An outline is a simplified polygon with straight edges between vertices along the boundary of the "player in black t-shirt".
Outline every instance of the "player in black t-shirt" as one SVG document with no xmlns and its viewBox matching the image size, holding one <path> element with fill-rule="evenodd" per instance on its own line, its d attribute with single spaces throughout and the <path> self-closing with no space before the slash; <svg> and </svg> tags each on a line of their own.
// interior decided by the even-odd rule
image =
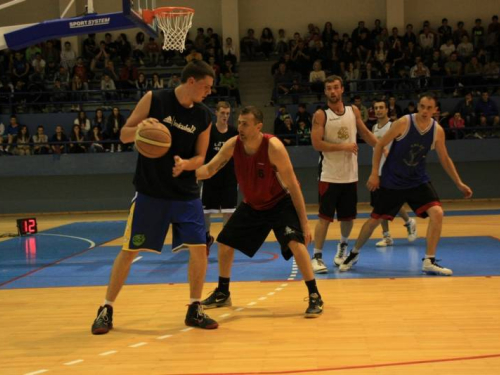
<svg viewBox="0 0 500 375">
<path fill-rule="evenodd" d="M 203 164 L 208 146 L 211 126 L 211 116 L 208 109 L 200 103 L 210 94 L 214 78 L 214 72 L 209 65 L 200 60 L 187 64 L 181 75 L 181 85 L 172 91 L 163 90 L 147 93 L 139 102 L 121 131 L 120 140 L 124 143 L 132 143 L 139 128 L 149 127 L 153 128 L 166 126 L 170 130 L 172 137 L 171 147 L 165 156 L 155 159 L 150 159 L 139 154 L 134 181 L 137 192 L 132 202 L 124 238 L 124 244 L 114 263 L 104 303 L 99 307 L 97 317 L 92 326 L 92 334 L 106 334 L 112 327 L 113 304 L 127 278 L 133 260 L 139 251 L 148 251 L 161 252 L 170 223 L 173 227 L 172 250 L 190 249 L 190 256 L 188 278 L 190 285 L 190 302 L 185 322 L 186 325 L 209 329 L 216 329 L 219 324 L 204 313 L 200 303 L 207 266 L 205 228 L 200 194 L 194 171 Z"/>
</svg>

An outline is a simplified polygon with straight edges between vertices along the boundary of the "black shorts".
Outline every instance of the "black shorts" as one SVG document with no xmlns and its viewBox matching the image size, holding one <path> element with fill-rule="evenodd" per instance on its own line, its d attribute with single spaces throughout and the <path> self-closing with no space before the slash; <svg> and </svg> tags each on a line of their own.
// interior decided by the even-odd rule
<svg viewBox="0 0 500 375">
<path fill-rule="evenodd" d="M 336 213 L 338 221 L 350 221 L 355 219 L 357 215 L 357 182 L 349 183 L 331 183 L 319 181 L 318 185 L 319 197 L 319 218 L 332 222 Z"/>
<path fill-rule="evenodd" d="M 249 257 L 253 257 L 262 245 L 272 229 L 281 247 L 282 256 L 287 260 L 291 258 L 293 254 L 288 246 L 289 242 L 293 240 L 304 244 L 304 237 L 298 216 L 290 196 L 286 195 L 283 199 L 278 202 L 275 206 L 267 210 L 255 210 L 247 204 L 243 202 L 238 206 L 235 212 L 223 228 L 217 239 L 218 242 L 239 250 Z"/>
<path fill-rule="evenodd" d="M 370 193 L 370 205 L 371 207 L 375 207 L 375 202 L 377 201 L 378 197 L 380 194 L 380 189 L 376 189 L 378 190 L 372 191 Z"/>
<path fill-rule="evenodd" d="M 404 203 L 408 203 L 411 208 L 418 217 L 424 218 L 428 217 L 426 211 L 433 206 L 441 206 L 439 198 L 432 184 L 429 182 L 413 188 L 397 190 L 380 187 L 377 194 L 373 210 L 370 216 L 376 219 L 380 218 L 392 221 L 404 204 Z"/>
<path fill-rule="evenodd" d="M 235 211 L 237 204 L 238 193 L 237 189 L 237 185 L 218 187 L 211 186 L 210 184 L 204 183 L 202 190 L 202 201 L 204 213 L 231 213 Z"/>
</svg>

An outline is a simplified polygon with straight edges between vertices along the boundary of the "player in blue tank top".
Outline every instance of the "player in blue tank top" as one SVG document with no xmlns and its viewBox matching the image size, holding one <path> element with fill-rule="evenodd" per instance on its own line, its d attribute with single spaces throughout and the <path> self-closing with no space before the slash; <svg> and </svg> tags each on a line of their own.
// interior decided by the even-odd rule
<svg viewBox="0 0 500 375">
<path fill-rule="evenodd" d="M 443 215 L 443 210 L 437 194 L 433 187 L 427 174 L 425 161 L 428 153 L 432 148 L 436 150 L 441 164 L 446 172 L 466 198 L 471 198 L 472 190 L 462 182 L 448 153 L 445 144 L 445 136 L 443 128 L 433 120 L 432 116 L 436 110 L 436 98 L 431 94 L 423 94 L 420 99 L 417 114 L 403 117 L 393 123 L 388 132 L 380 139 L 375 148 L 372 171 L 367 184 L 370 191 L 379 191 L 370 219 L 364 224 L 354 247 L 349 255 L 340 267 L 340 271 L 347 271 L 358 261 L 360 249 L 371 236 L 375 228 L 381 223 L 382 219 L 392 220 L 404 203 L 408 203 L 417 216 L 424 218 L 429 217 L 430 221 L 427 233 L 427 246 L 422 268 L 424 273 L 451 276 L 453 272 L 451 269 L 440 266 L 435 260 L 436 249 L 441 235 Z M 382 169 L 382 177 L 378 174 L 383 148 L 393 141 L 388 157 Z"/>
</svg>

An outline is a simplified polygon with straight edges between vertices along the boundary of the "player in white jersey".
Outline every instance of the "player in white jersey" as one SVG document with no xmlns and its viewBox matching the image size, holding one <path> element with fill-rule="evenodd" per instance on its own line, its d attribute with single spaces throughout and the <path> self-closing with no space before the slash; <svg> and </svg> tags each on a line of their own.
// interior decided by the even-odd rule
<svg viewBox="0 0 500 375">
<path fill-rule="evenodd" d="M 388 110 L 387 103 L 384 101 L 380 100 L 375 102 L 374 106 L 375 114 L 378 123 L 373 126 L 372 131 L 377 138 L 377 139 L 381 139 L 390 128 L 392 124 L 388 116 Z M 398 214 L 404 220 L 408 235 L 408 241 L 412 242 L 416 240 L 417 234 L 416 221 L 410 218 L 404 208 L 401 208 Z M 389 221 L 384 219 L 381 223 L 383 234 L 383 239 L 376 243 L 376 247 L 383 247 L 392 246 L 394 242 L 389 231 Z M 371 192 L 371 205 L 373 208 L 377 197 L 378 190 Z M 379 172 L 380 176 L 386 156 L 382 155 Z M 391 144 L 389 144 L 386 149 L 389 151 Z"/>
<path fill-rule="evenodd" d="M 359 109 L 354 106 L 345 106 L 342 100 L 344 89 L 342 78 L 334 75 L 325 80 L 325 92 L 328 102 L 324 109 L 317 110 L 314 116 L 311 137 L 313 147 L 320 152 L 319 198 L 319 220 L 315 228 L 314 239 L 315 246 L 312 264 L 315 273 L 324 273 L 329 272 L 322 258 L 322 251 L 329 224 L 333 221 L 335 214 L 340 222 L 341 237 L 334 260 L 336 266 L 341 265 L 346 255 L 348 238 L 353 226 L 353 221 L 356 217 L 358 169 L 357 157 L 358 149 L 356 139 L 358 131 L 363 140 L 374 147 L 378 140 L 362 121 Z"/>
</svg>

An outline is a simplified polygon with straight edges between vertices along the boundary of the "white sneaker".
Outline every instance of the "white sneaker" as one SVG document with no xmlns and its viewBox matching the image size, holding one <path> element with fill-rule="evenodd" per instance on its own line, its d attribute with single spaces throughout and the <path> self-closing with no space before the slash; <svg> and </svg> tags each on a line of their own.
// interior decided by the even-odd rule
<svg viewBox="0 0 500 375">
<path fill-rule="evenodd" d="M 347 256 L 347 252 L 348 244 L 346 243 L 339 243 L 337 246 L 337 250 L 336 254 L 334 258 L 334 265 L 339 266 L 342 264 Z"/>
<path fill-rule="evenodd" d="M 446 276 L 450 276 L 453 274 L 452 270 L 441 266 L 436 262 L 434 258 L 430 259 L 428 258 L 424 258 L 426 259 L 423 259 L 422 271 L 427 274 L 439 275 Z"/>
<path fill-rule="evenodd" d="M 313 272 L 317 274 L 323 274 L 328 273 L 328 270 L 322 258 L 318 257 L 313 257 L 311 261 Z"/>
<path fill-rule="evenodd" d="M 359 257 L 359 253 L 354 254 L 356 253 L 351 252 L 339 267 L 339 271 L 343 272 L 346 271 L 347 271 L 353 267 L 358 261 Z"/>
<path fill-rule="evenodd" d="M 407 228 L 408 234 L 408 241 L 411 242 L 415 241 L 417 238 L 417 227 L 416 220 L 414 219 L 410 219 L 409 222 L 404 226 Z"/>
<path fill-rule="evenodd" d="M 394 243 L 394 241 L 390 235 L 388 236 L 384 236 L 384 238 L 378 242 L 376 244 L 377 247 L 383 247 L 392 246 Z"/>
</svg>

